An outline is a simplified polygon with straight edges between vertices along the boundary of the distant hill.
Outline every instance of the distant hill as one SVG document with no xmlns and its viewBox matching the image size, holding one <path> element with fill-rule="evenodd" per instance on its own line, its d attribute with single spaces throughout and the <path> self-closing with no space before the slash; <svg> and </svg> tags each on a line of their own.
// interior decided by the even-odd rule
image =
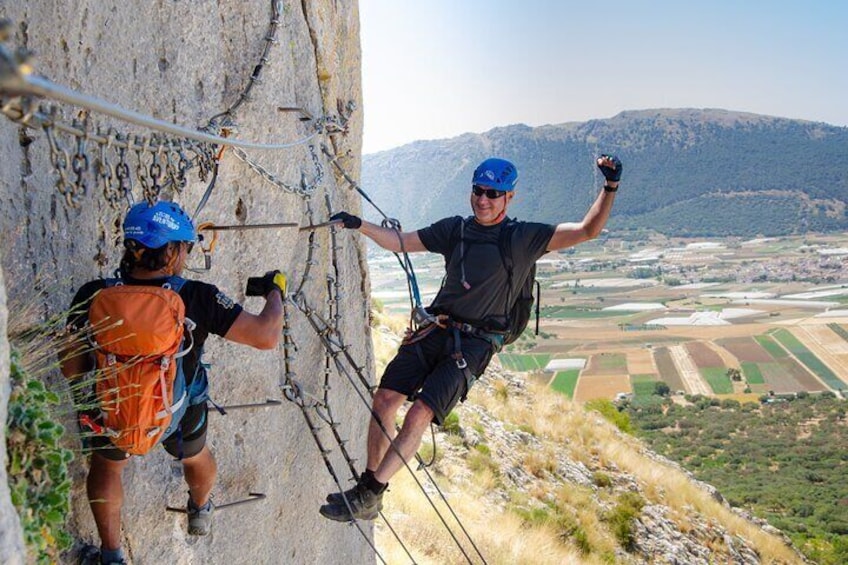
<svg viewBox="0 0 848 565">
<path fill-rule="evenodd" d="M 536 127 L 514 125 L 445 140 L 421 141 L 363 157 L 362 186 L 375 202 L 409 229 L 416 229 L 444 216 L 470 213 L 468 201 L 470 179 L 475 166 L 487 156 L 500 156 L 514 161 L 520 170 L 518 194 L 510 209 L 512 216 L 554 223 L 581 219 L 603 181 L 592 161 L 601 152 L 617 153 L 624 163 L 624 180 L 609 227 L 614 230 L 653 229 L 669 235 L 713 236 L 730 235 L 748 236 L 795 234 L 810 231 L 840 231 L 848 229 L 848 175 L 845 162 L 848 155 L 848 128 L 819 123 L 712 109 L 659 109 L 623 112 L 610 119 Z M 366 216 L 375 219 L 366 203 Z"/>
</svg>

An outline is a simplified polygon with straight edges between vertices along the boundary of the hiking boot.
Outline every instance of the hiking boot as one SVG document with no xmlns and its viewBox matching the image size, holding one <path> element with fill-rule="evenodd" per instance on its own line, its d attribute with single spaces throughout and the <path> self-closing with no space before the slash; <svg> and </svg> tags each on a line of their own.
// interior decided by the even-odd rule
<svg viewBox="0 0 848 565">
<path fill-rule="evenodd" d="M 345 522 L 354 520 L 372 520 L 377 517 L 382 508 L 382 501 L 383 493 L 377 494 L 372 491 L 363 485 L 359 484 L 355 487 L 345 492 L 350 509 L 346 503 L 342 500 L 340 504 L 325 504 L 320 507 L 319 512 L 325 517 L 334 521 Z"/>
<path fill-rule="evenodd" d="M 326 496 L 326 503 L 333 505 L 345 505 L 345 499 L 350 500 L 353 496 L 359 484 L 358 482 L 355 486 L 347 490 L 343 493 L 339 492 L 332 492 Z"/>
<path fill-rule="evenodd" d="M 79 554 L 79 565 L 126 565 L 126 561 L 122 552 L 118 552 L 118 557 L 111 559 L 105 559 L 101 552 L 100 548 L 93 545 L 85 545 L 81 550 Z"/>
<path fill-rule="evenodd" d="M 204 536 L 210 533 L 211 529 L 214 506 L 210 499 L 203 507 L 196 507 L 190 497 L 187 504 L 188 528 L 188 535 Z"/>
</svg>

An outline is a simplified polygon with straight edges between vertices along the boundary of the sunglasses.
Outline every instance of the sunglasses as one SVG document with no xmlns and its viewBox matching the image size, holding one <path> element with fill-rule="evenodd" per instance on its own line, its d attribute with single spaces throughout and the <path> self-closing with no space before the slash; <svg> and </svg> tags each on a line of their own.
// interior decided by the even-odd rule
<svg viewBox="0 0 848 565">
<path fill-rule="evenodd" d="M 475 196 L 480 197 L 484 195 L 489 199 L 496 199 L 502 197 L 507 193 L 493 189 L 488 189 L 479 185 L 475 185 L 472 187 L 472 191 Z"/>
</svg>

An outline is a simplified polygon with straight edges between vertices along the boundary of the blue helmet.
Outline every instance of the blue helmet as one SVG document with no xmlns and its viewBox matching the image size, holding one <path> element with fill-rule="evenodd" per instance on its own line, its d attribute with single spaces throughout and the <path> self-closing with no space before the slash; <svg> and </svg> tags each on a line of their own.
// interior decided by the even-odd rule
<svg viewBox="0 0 848 565">
<path fill-rule="evenodd" d="M 170 242 L 196 242 L 195 228 L 191 219 L 180 206 L 172 202 L 160 201 L 152 206 L 145 202 L 134 205 L 129 211 L 124 221 L 123 228 L 125 240 L 134 240 L 148 248 L 157 249 Z"/>
<path fill-rule="evenodd" d="M 482 162 L 475 170 L 472 179 L 472 184 L 486 186 L 502 192 L 509 192 L 513 191 L 518 179 L 518 172 L 515 166 L 510 162 L 506 160 L 498 158 L 489 158 Z"/>
</svg>

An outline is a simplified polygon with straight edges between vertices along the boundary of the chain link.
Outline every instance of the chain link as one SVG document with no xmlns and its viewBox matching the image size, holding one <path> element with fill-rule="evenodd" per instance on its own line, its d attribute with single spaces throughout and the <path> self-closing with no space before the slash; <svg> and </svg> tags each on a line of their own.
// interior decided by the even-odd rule
<svg viewBox="0 0 848 565">
<path fill-rule="evenodd" d="M 62 147 L 54 134 L 53 127 L 45 127 L 44 130 L 48 141 L 50 152 L 50 160 L 54 170 L 57 175 L 55 186 L 70 207 L 74 208 L 78 208 L 78 199 L 75 198 L 74 190 L 68 179 L 68 170 L 69 156 L 67 150 Z"/>
<path fill-rule="evenodd" d="M 162 147 L 160 144 L 158 150 L 152 153 L 151 163 L 149 167 L 148 172 L 150 179 L 150 190 L 144 195 L 149 204 L 153 205 L 158 200 L 162 187 L 161 183 L 162 175 L 162 167 L 160 162 Z"/>
<path fill-rule="evenodd" d="M 88 136 L 88 122 L 87 119 L 81 124 L 78 120 L 74 120 L 74 126 L 83 128 L 84 134 L 76 139 L 76 152 L 73 157 L 71 162 L 71 166 L 75 176 L 74 187 L 74 200 L 78 204 L 88 191 L 88 186 L 85 180 L 85 177 L 89 170 L 90 164 L 89 156 L 86 152 L 86 144 Z"/>
<path fill-rule="evenodd" d="M 103 195 L 110 207 L 116 210 L 119 208 L 120 198 L 120 193 L 112 181 L 114 177 L 112 166 L 107 155 L 107 149 L 111 148 L 111 143 L 115 134 L 110 130 L 107 135 L 107 143 L 98 145 L 99 151 L 98 157 L 95 163 L 96 175 L 102 189 Z"/>
<path fill-rule="evenodd" d="M 310 197 L 316 191 L 323 181 L 324 169 L 317 155 L 314 145 L 309 145 L 313 166 L 317 169 L 312 181 L 307 181 L 304 173 L 301 174 L 301 181 L 299 186 L 293 186 L 288 184 L 257 162 L 249 157 L 242 149 L 233 147 L 232 151 L 233 155 L 244 163 L 264 180 L 268 183 L 286 192 L 299 195 L 303 197 Z"/>
<path fill-rule="evenodd" d="M 240 94 L 236 101 L 226 110 L 213 117 L 209 122 L 215 122 L 226 116 L 231 117 L 242 104 L 250 100 L 250 93 L 254 86 L 261 83 L 261 75 L 265 65 L 269 64 L 269 55 L 272 47 L 278 43 L 277 37 L 282 18 L 284 8 L 282 0 L 271 0 L 271 17 L 269 23 L 268 29 L 264 38 L 265 41 L 259 63 L 255 66 L 247 84 Z"/>
</svg>

